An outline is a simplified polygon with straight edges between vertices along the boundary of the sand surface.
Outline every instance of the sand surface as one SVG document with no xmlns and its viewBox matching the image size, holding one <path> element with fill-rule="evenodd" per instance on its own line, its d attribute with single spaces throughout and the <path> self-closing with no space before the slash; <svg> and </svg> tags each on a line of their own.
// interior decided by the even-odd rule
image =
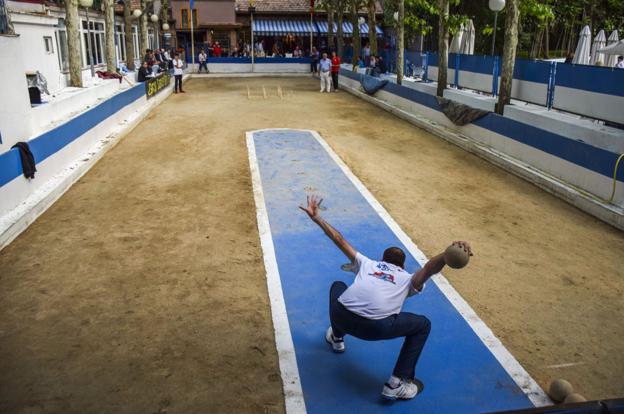
<svg viewBox="0 0 624 414">
<path fill-rule="evenodd" d="M 0 413 L 189 413 L 193 412 L 282 413 L 284 407 L 245 144 L 245 131 L 270 127 L 315 129 L 320 133 L 427 255 L 437 254 L 453 239 L 471 240 L 476 255 L 466 270 L 446 270 L 445 275 L 533 377 L 545 388 L 550 379 L 564 377 L 589 399 L 624 396 L 624 234 L 492 165 L 346 93 L 320 95 L 317 82 L 307 78 L 239 79 L 203 79 L 187 82 L 187 94 L 172 95 L 29 228 L 0 254 Z M 277 85 L 284 89 L 284 100 L 277 97 Z M 262 84 L 270 95 L 262 99 Z"/>
</svg>

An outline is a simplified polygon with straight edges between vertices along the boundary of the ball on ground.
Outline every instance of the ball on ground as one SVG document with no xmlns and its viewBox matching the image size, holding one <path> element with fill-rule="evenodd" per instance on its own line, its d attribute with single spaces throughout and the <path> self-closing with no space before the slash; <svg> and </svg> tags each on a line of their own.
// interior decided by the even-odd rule
<svg viewBox="0 0 624 414">
<path fill-rule="evenodd" d="M 450 267 L 456 269 L 462 268 L 468 264 L 469 260 L 469 255 L 462 247 L 455 245 L 451 245 L 445 250 L 444 255 L 445 263 Z"/>
<path fill-rule="evenodd" d="M 574 392 L 573 387 L 569 382 L 563 379 L 556 379 L 550 383 L 549 389 L 548 393 L 552 400 L 556 402 L 560 402 L 564 401 L 566 397 Z"/>
<path fill-rule="evenodd" d="M 585 397 L 580 394 L 576 393 L 572 393 L 565 397 L 564 402 L 565 403 L 574 403 L 583 402 L 587 401 Z"/>
</svg>

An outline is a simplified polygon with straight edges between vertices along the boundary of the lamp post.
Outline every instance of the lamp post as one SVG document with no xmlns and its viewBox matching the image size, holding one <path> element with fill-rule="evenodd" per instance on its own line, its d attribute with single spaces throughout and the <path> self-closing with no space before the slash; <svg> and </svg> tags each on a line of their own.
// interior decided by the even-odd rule
<svg viewBox="0 0 624 414">
<path fill-rule="evenodd" d="M 80 0 L 80 5 L 85 8 L 86 14 L 87 30 L 88 34 L 87 39 L 88 54 L 90 66 L 91 76 L 92 78 L 95 77 L 95 73 L 94 69 L 93 58 L 94 52 L 92 48 L 91 37 L 90 25 L 89 18 L 89 9 L 93 4 L 93 0 Z"/>
<path fill-rule="evenodd" d="M 495 50 L 495 44 L 497 25 L 497 17 L 499 12 L 504 9 L 505 5 L 505 0 L 489 0 L 489 9 L 495 12 L 494 24 L 494 28 L 492 42 L 491 55 L 494 56 Z"/>
<path fill-rule="evenodd" d="M 251 49 L 250 47 L 251 53 L 251 72 L 254 72 L 254 63 L 255 47 L 254 40 L 253 19 L 253 14 L 256 10 L 255 6 L 251 5 L 250 5 L 248 9 L 249 13 L 250 13 L 251 31 Z"/>
<path fill-rule="evenodd" d="M 155 49 L 160 47 L 159 42 L 159 34 L 158 25 L 157 23 L 159 19 L 158 15 L 154 13 L 150 16 L 150 20 L 153 24 L 154 34 L 154 40 L 155 46 L 154 44 Z"/>
<path fill-rule="evenodd" d="M 163 33 L 163 44 L 165 49 L 169 49 L 168 38 L 170 35 L 168 32 L 170 28 L 169 24 L 165 22 L 165 23 L 162 24 L 162 31 L 167 33 Z"/>
</svg>

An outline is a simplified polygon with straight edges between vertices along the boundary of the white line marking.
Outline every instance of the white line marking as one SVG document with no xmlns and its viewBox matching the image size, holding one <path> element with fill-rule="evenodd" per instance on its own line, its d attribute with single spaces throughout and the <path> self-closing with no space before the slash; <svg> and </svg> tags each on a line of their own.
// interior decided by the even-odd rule
<svg viewBox="0 0 624 414">
<path fill-rule="evenodd" d="M 267 284 L 276 343 L 285 399 L 286 413 L 291 414 L 306 414 L 306 409 L 296 359 L 294 346 L 289 325 L 279 272 L 270 227 L 263 191 L 261 178 L 252 134 L 257 131 L 246 132 L 246 138 L 257 216 L 258 227 L 267 277 Z"/>
<path fill-rule="evenodd" d="M 566 363 L 551 365 L 545 366 L 545 368 L 565 368 L 580 365 L 586 364 L 583 362 L 574 362 L 572 363 Z"/>
<path fill-rule="evenodd" d="M 292 339 L 290 333 L 279 276 L 262 189 L 253 140 L 253 133 L 264 131 L 291 130 L 311 133 L 368 202 L 375 211 L 395 234 L 422 267 L 428 260 L 424 254 L 394 220 L 385 209 L 316 131 L 310 130 L 286 128 L 270 128 L 247 132 L 247 141 L 256 205 L 258 210 L 257 214 L 261 240 L 265 258 L 271 303 L 280 359 L 280 367 L 282 367 L 282 353 L 287 354 L 290 363 L 294 363 L 294 368 L 301 405 L 295 408 L 305 410 Z M 470 306 L 450 284 L 451 283 L 440 273 L 432 277 L 433 281 L 464 319 L 505 370 L 536 407 L 544 406 L 553 404 L 545 392 L 504 346 L 487 325 L 481 320 Z M 288 342 L 281 345 L 291 347 L 282 350 L 278 341 L 278 323 L 275 319 L 280 319 L 279 330 L 288 328 Z M 281 368 L 285 391 L 287 380 L 292 374 Z M 276 318 L 274 303 L 279 303 L 283 310 Z M 289 414 L 289 393 L 286 394 L 287 411 Z M 277 283 L 269 282 L 272 278 L 277 278 Z M 275 284 L 275 290 L 271 291 L 271 284 Z"/>
</svg>

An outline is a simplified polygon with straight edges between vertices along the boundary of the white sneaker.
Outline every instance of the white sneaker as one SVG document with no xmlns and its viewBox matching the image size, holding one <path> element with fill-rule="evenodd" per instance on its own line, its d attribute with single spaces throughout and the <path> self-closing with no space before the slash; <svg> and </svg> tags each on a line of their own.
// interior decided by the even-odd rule
<svg viewBox="0 0 624 414">
<path fill-rule="evenodd" d="M 333 335 L 333 331 L 331 327 L 331 326 L 327 329 L 326 333 L 325 338 L 327 342 L 331 345 L 334 352 L 337 353 L 342 353 L 345 351 L 345 347 L 343 338 L 337 338 Z"/>
<path fill-rule="evenodd" d="M 421 392 L 424 387 L 421 381 L 414 379 L 416 380 L 411 381 L 405 380 L 401 380 L 398 386 L 394 388 L 391 387 L 389 383 L 385 383 L 382 393 L 382 397 L 389 400 L 404 399 L 406 400 L 414 398 L 417 394 Z"/>
</svg>

